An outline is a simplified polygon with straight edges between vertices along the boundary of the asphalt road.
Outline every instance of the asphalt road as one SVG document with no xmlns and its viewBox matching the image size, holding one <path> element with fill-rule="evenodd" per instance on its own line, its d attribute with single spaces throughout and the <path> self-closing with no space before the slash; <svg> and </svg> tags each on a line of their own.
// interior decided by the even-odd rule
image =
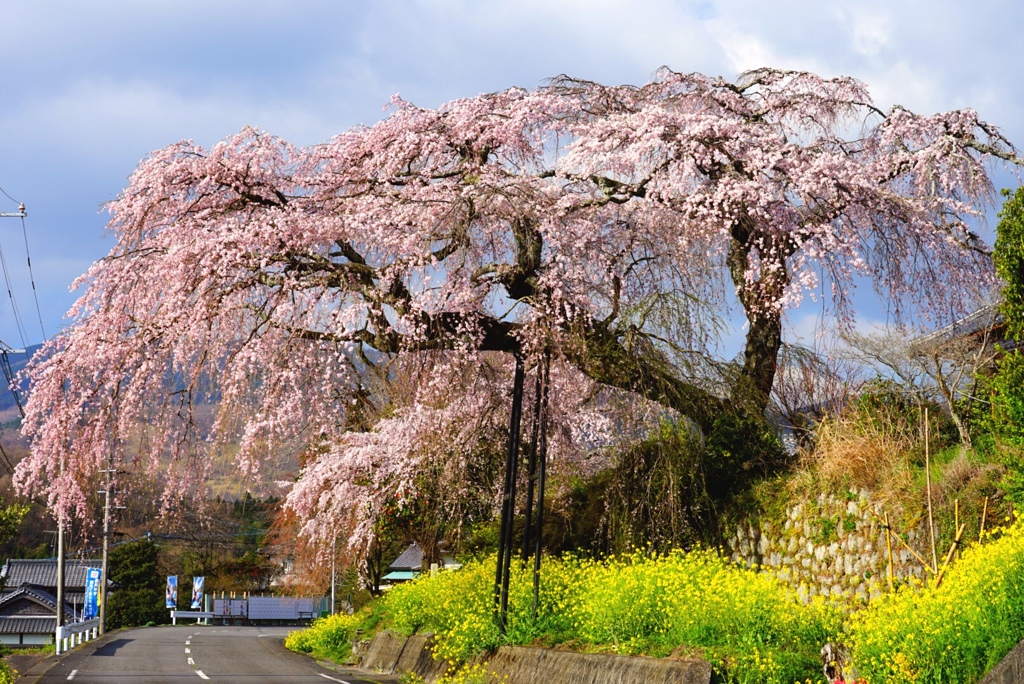
<svg viewBox="0 0 1024 684">
<path fill-rule="evenodd" d="M 140 628 L 119 632 L 93 644 L 87 644 L 67 655 L 37 680 L 38 684 L 114 684 L 201 683 L 205 680 L 227 684 L 329 684 L 333 682 L 347 684 L 373 684 L 368 680 L 352 677 L 351 672 L 324 669 L 311 658 L 288 651 L 283 647 L 283 639 L 293 627 L 265 627 L 197 626 Z"/>
</svg>

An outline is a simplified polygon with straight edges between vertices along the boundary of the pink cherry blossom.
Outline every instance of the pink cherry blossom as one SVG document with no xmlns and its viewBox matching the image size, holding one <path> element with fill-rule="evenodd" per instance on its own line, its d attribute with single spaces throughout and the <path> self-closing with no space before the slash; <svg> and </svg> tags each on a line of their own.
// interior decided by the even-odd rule
<svg viewBox="0 0 1024 684">
<path fill-rule="evenodd" d="M 963 288 L 987 288 L 994 280 L 988 249 L 969 228 L 992 196 L 986 158 L 1021 163 L 1012 145 L 970 109 L 922 116 L 898 107 L 881 113 L 857 80 L 766 69 L 745 74 L 736 82 L 664 69 L 646 86 L 609 86 L 563 78 L 533 92 L 515 88 L 424 110 L 396 97 L 385 120 L 304 149 L 250 127 L 206 150 L 187 140 L 154 152 L 139 165 L 122 194 L 109 205 L 114 250 L 74 283 L 84 292 L 69 314 L 72 324 L 37 356 L 26 373 L 31 385 L 24 427 L 32 452 L 18 467 L 15 481 L 22 492 L 44 494 L 52 508 L 84 515 L 90 478 L 110 462 L 164 479 L 167 509 L 200 490 L 206 468 L 218 450 L 235 444 L 240 473 L 258 478 L 267 459 L 290 453 L 307 459 L 287 499 L 311 535 L 331 536 L 350 523 L 366 538 L 382 496 L 399 497 L 423 463 L 439 458 L 456 471 L 482 442 L 498 440 L 506 428 L 512 352 L 521 352 L 532 369 L 544 348 L 552 350 L 551 467 L 581 468 L 605 446 L 630 436 L 623 417 L 681 415 L 706 428 L 731 393 L 710 352 L 734 300 L 747 318 L 747 345 L 739 377 L 762 407 L 774 380 L 784 312 L 816 292 L 844 326 L 852 321 L 851 291 L 858 279 L 868 279 L 896 314 L 957 315 Z M 366 430 L 353 430 L 349 418 L 374 378 L 387 378 L 388 364 L 405 356 L 425 360 L 414 392 Z M 215 405 L 215 421 L 199 420 L 197 409 Z"/>
</svg>

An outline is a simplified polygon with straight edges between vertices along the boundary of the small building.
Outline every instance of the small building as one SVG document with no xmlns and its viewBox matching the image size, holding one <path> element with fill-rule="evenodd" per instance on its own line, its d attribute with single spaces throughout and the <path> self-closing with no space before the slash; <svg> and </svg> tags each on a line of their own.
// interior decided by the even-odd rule
<svg viewBox="0 0 1024 684">
<path fill-rule="evenodd" d="M 57 623 L 56 612 L 57 600 L 54 595 L 44 590 L 30 586 L 22 586 L 12 591 L 6 591 L 0 594 L 0 643 L 8 646 L 21 645 L 43 645 L 53 643 Z M 75 616 L 65 604 L 65 620 L 70 623 Z"/>
<path fill-rule="evenodd" d="M 9 559 L 0 572 L 3 589 L 0 593 L 0 643 L 8 645 L 36 645 L 53 643 L 57 620 L 57 559 Z M 100 568 L 102 561 L 98 560 L 67 560 L 65 567 L 64 612 L 66 621 L 70 623 L 81 618 L 83 612 L 87 571 L 91 568 Z"/>
<path fill-rule="evenodd" d="M 421 573 L 423 568 L 423 552 L 416 542 L 412 542 L 388 568 L 389 572 L 382 577 L 382 581 L 392 584 L 408 581 L 413 579 Z M 455 569 L 461 567 L 461 564 L 457 563 L 452 556 L 445 554 L 442 557 L 441 569 Z"/>
</svg>

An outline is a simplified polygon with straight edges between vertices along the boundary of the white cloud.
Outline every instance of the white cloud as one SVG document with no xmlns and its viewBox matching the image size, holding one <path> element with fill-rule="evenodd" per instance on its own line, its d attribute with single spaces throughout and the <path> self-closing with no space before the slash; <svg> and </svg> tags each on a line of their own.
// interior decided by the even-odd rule
<svg viewBox="0 0 1024 684">
<path fill-rule="evenodd" d="M 865 81 L 881 107 L 897 103 L 926 112 L 971 106 L 1024 145 L 1024 91 L 1016 86 L 1024 45 L 1017 34 L 1024 19 L 1024 6 L 1002 0 L 907 0 L 896 4 L 888 0 L 775 0 L 618 0 L 378 0 L 367 4 L 332 0 L 220 0 L 103 0 L 98 2 L 9 0 L 0 9 L 5 40 L 0 41 L 0 186 L 13 187 L 35 209 L 30 222 L 41 238 L 32 246 L 42 264 L 48 250 L 61 291 L 83 265 L 105 252 L 97 206 L 116 195 L 135 163 L 148 152 L 185 137 L 207 145 L 252 123 L 298 144 L 316 143 L 357 123 L 374 123 L 391 94 L 398 92 L 425 107 L 513 85 L 532 87 L 560 73 L 612 83 L 643 83 L 658 66 L 730 77 L 760 66 L 808 69 L 827 75 L 851 75 Z M 803 321 L 794 313 L 794 334 L 807 334 Z M 873 312 L 880 305 L 866 297 L 861 311 Z"/>
</svg>

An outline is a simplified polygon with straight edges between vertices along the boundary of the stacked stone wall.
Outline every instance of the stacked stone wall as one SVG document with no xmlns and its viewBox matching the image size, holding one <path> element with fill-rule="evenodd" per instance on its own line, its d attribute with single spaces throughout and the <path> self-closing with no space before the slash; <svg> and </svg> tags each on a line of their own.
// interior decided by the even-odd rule
<svg viewBox="0 0 1024 684">
<path fill-rule="evenodd" d="M 741 524 L 726 542 L 733 561 L 764 568 L 795 587 L 803 600 L 808 601 L 816 595 L 835 596 L 853 600 L 873 598 L 888 589 L 888 571 L 889 555 L 886 543 L 886 533 L 881 523 L 882 507 L 866 490 L 851 490 L 844 495 L 820 494 L 817 498 L 788 506 L 782 522 L 766 520 Z M 894 539 L 892 543 L 893 575 L 899 581 L 924 577 L 924 569 L 915 555 Z M 918 522 L 908 530 L 900 530 L 898 525 L 890 521 L 896 533 L 904 532 L 908 544 L 921 556 L 927 558 L 921 543 L 927 536 L 927 522 Z"/>
</svg>

